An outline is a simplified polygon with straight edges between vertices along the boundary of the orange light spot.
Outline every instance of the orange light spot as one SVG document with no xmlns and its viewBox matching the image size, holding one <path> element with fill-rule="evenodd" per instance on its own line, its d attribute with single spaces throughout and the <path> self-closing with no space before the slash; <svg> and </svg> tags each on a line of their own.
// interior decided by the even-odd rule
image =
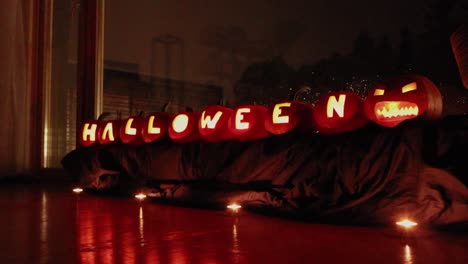
<svg viewBox="0 0 468 264">
<path fill-rule="evenodd" d="M 408 84 L 402 87 L 402 93 L 406 93 L 412 91 L 417 90 L 417 83 L 415 82 Z"/>
<path fill-rule="evenodd" d="M 230 204 L 226 207 L 229 209 L 235 212 L 237 212 L 241 207 L 242 209 L 242 206 L 236 203 L 231 203 L 233 204 Z"/>
<path fill-rule="evenodd" d="M 84 190 L 82 188 L 78 187 L 77 187 L 73 189 L 73 192 L 76 193 L 80 193 Z"/>
<path fill-rule="evenodd" d="M 139 193 L 135 195 L 135 199 L 136 198 L 140 200 L 142 200 L 146 198 L 147 197 L 146 194 L 142 193 Z"/>
</svg>

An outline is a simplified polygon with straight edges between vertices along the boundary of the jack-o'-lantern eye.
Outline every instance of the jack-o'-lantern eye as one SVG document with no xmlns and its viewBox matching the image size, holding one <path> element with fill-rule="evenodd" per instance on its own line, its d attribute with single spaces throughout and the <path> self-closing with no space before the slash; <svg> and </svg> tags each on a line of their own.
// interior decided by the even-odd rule
<svg viewBox="0 0 468 264">
<path fill-rule="evenodd" d="M 413 83 L 410 83 L 402 87 L 402 93 L 406 93 L 412 91 L 417 90 L 417 86 L 416 82 L 411 82 Z"/>
<path fill-rule="evenodd" d="M 385 91 L 384 89 L 375 89 L 374 94 L 374 96 L 380 96 L 384 95 Z"/>
</svg>

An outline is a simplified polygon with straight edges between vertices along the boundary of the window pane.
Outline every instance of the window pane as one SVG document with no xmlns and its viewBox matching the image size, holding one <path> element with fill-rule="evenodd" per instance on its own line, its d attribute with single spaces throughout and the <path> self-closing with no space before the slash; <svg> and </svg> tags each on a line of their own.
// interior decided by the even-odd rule
<svg viewBox="0 0 468 264">
<path fill-rule="evenodd" d="M 50 60 L 50 82 L 45 88 L 44 118 L 43 167 L 50 168 L 56 168 L 60 167 L 60 161 L 65 154 L 75 148 L 76 140 L 76 126 L 77 78 L 77 55 L 78 33 L 78 14 L 80 1 L 76 0 L 68 0 L 64 1 L 53 1 L 52 38 Z"/>
</svg>

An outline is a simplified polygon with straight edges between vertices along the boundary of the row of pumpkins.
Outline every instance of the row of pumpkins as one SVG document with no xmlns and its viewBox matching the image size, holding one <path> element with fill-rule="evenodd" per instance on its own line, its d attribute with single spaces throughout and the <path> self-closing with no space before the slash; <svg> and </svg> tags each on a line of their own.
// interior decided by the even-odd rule
<svg viewBox="0 0 468 264">
<path fill-rule="evenodd" d="M 432 81 L 425 77 L 417 75 L 405 75 L 382 81 L 371 90 L 365 100 L 351 92 L 342 91 L 325 94 L 318 101 L 315 106 L 305 103 L 294 101 L 290 101 L 279 103 L 270 108 L 257 105 L 247 105 L 233 109 L 217 105 L 207 107 L 202 113 L 192 112 L 185 112 L 174 114 L 162 112 L 153 113 L 145 117 L 135 116 L 122 120 L 101 121 L 93 120 L 84 123 L 82 127 L 79 141 L 81 145 L 87 147 L 97 143 L 102 144 L 108 144 L 119 141 L 125 144 L 133 144 L 150 143 L 167 136 L 175 142 L 183 143 L 201 139 L 212 142 L 234 139 L 239 140 L 256 140 L 267 137 L 271 134 L 277 135 L 287 133 L 293 130 L 298 130 L 306 132 L 316 131 L 326 134 L 342 133 L 363 127 L 370 121 L 386 127 L 394 127 L 405 120 L 414 118 L 424 114 L 428 119 L 435 119 L 441 117 L 442 107 L 442 98 L 438 89 Z"/>
</svg>

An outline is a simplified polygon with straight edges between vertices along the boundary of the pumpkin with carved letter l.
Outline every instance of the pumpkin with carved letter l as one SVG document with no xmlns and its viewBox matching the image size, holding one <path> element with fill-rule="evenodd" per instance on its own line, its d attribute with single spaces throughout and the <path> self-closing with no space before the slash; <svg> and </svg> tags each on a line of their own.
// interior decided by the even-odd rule
<svg viewBox="0 0 468 264">
<path fill-rule="evenodd" d="M 394 127 L 406 120 L 413 119 L 419 116 L 424 116 L 428 119 L 437 119 L 441 117 L 442 113 L 442 97 L 440 91 L 434 83 L 426 77 L 418 75 L 404 75 L 381 81 L 372 89 L 371 89 L 364 104 L 364 110 L 368 119 L 380 125 L 387 127 Z"/>
</svg>

